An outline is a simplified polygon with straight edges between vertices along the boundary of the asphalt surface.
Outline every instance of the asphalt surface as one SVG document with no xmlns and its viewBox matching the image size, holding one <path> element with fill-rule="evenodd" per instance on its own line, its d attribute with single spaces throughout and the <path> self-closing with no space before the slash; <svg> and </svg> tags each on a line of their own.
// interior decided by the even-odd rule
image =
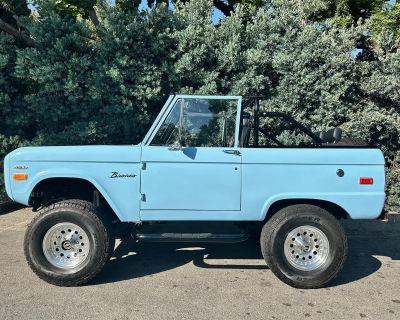
<svg viewBox="0 0 400 320">
<path fill-rule="evenodd" d="M 294 289 L 278 281 L 264 264 L 256 241 L 250 241 L 240 244 L 217 244 L 196 246 L 183 244 L 154 244 L 118 243 L 112 258 L 95 281 L 86 286 L 70 288 L 52 286 L 38 279 L 29 269 L 23 255 L 22 245 L 25 227 L 33 215 L 28 208 L 0 215 L 0 319 L 208 319 L 400 319 L 400 224 L 391 224 L 375 221 L 345 224 L 349 237 L 349 257 L 341 275 L 327 288 L 315 290 Z"/>
</svg>

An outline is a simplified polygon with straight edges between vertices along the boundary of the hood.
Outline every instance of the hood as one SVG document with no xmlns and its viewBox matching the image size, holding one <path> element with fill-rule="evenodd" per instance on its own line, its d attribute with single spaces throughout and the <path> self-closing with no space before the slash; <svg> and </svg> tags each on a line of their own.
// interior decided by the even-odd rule
<svg viewBox="0 0 400 320">
<path fill-rule="evenodd" d="M 27 147 L 16 149 L 7 156 L 7 160 L 11 162 L 19 161 L 26 162 L 104 162 L 121 163 L 140 162 L 141 150 L 141 146 L 139 145 L 111 146 L 107 145 L 98 145 L 94 146 L 66 146 L 44 147 Z"/>
</svg>

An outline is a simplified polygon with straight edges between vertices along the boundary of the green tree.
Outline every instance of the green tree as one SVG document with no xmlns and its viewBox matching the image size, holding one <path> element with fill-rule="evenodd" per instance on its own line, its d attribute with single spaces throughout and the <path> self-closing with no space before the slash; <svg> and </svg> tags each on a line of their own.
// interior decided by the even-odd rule
<svg viewBox="0 0 400 320">
<path fill-rule="evenodd" d="M 17 41 L 19 45 L 29 46 L 33 46 L 33 40 L 29 36 L 24 27 L 20 22 L 20 18 L 28 16 L 30 14 L 30 10 L 28 9 L 26 0 L 8 0 L 6 1 L 0 1 L 0 32 L 9 34 L 14 37 Z"/>
<path fill-rule="evenodd" d="M 174 46 L 169 36 L 172 29 L 173 14 L 164 7 L 159 7 L 149 13 L 128 13 L 116 7 L 107 7 L 99 11 L 101 24 L 95 35 L 85 20 L 75 19 L 72 15 L 66 14 L 51 6 L 42 6 L 39 10 L 40 19 L 31 23 L 29 29 L 35 41 L 35 48 L 18 52 L 17 73 L 20 79 L 35 84 L 36 90 L 25 96 L 28 111 L 34 115 L 37 126 L 36 139 L 38 143 L 51 144 L 131 143 L 138 142 L 147 126 L 150 119 L 159 110 L 161 101 L 173 90 L 173 64 L 170 60 Z"/>
<path fill-rule="evenodd" d="M 377 41 L 382 45 L 382 41 L 378 37 L 384 34 L 388 37 L 394 37 L 394 39 L 397 43 L 394 47 L 397 48 L 399 47 L 398 42 L 400 41 L 400 2 L 398 2 L 391 7 L 385 8 L 376 12 L 371 18 L 369 22 L 371 31 Z M 389 46 L 392 48 L 388 50 L 393 50 L 393 46 Z"/>
<path fill-rule="evenodd" d="M 23 101 L 23 97 L 27 87 L 20 79 L 16 78 L 14 72 L 17 46 L 14 38 L 7 34 L 0 32 L 0 120 L 1 118 L 0 132 L 0 201 L 6 198 L 5 196 L 3 176 L 3 159 L 6 154 L 21 145 L 24 139 L 30 134 L 31 118 L 29 114 L 26 114 Z"/>
</svg>

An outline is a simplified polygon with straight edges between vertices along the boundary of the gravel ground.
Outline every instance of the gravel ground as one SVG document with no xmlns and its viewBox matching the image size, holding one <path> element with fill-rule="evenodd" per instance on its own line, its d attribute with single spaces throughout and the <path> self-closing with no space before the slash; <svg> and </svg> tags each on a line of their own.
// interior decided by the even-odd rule
<svg viewBox="0 0 400 320">
<path fill-rule="evenodd" d="M 296 319 L 300 318 L 315 319 L 400 319 L 400 224 L 376 221 L 360 222 L 346 222 L 345 227 L 349 236 L 349 257 L 341 275 L 327 288 L 315 290 L 304 290 L 294 289 L 278 281 L 263 263 L 257 241 L 250 241 L 240 244 L 218 244 L 196 246 L 184 244 L 137 244 L 133 242 L 118 242 L 113 256 L 103 271 L 94 282 L 82 287 L 68 288 L 55 287 L 40 280 L 30 271 L 24 259 L 22 245 L 25 227 L 33 215 L 29 209 L 22 209 L 0 216 L 0 319 L 99 319 Z"/>
</svg>

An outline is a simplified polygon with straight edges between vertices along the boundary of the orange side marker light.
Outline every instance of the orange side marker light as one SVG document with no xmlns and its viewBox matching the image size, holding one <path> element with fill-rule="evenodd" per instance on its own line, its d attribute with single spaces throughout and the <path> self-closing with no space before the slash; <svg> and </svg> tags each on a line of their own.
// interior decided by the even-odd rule
<svg viewBox="0 0 400 320">
<path fill-rule="evenodd" d="M 13 180 L 18 181 L 26 181 L 28 179 L 28 175 L 25 173 L 14 173 L 13 175 L 12 173 Z"/>
</svg>

